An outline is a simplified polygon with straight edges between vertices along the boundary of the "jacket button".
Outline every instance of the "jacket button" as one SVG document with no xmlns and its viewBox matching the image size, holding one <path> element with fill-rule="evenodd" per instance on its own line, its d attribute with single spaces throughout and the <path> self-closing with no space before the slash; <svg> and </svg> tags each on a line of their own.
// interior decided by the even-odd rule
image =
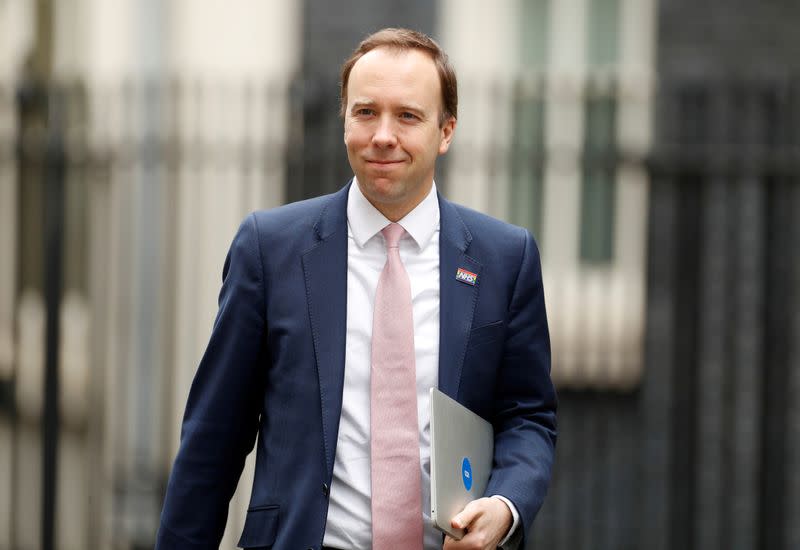
<svg viewBox="0 0 800 550">
<path fill-rule="evenodd" d="M 329 486 L 325 483 L 322 484 L 322 490 L 324 496 L 325 494 L 326 498 L 329 494 Z"/>
</svg>

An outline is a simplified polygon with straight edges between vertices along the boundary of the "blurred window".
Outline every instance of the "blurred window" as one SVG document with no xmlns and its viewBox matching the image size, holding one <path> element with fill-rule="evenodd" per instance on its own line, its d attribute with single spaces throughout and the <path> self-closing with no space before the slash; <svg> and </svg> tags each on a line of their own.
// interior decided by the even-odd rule
<svg viewBox="0 0 800 550">
<path fill-rule="evenodd" d="M 582 170 L 580 248 L 580 260 L 591 263 L 608 263 L 613 260 L 614 252 L 613 245 L 615 221 L 616 177 L 616 125 L 617 99 L 612 77 L 619 58 L 618 44 L 620 11 L 619 0 L 590 0 L 587 12 L 587 48 L 588 82 L 586 87 L 585 102 L 584 158 Z"/>
<path fill-rule="evenodd" d="M 589 0 L 588 19 L 587 24 L 588 34 L 587 47 L 587 63 L 590 68 L 614 68 L 618 62 L 619 54 L 619 46 L 618 42 L 620 13 L 619 0 Z"/>
<path fill-rule="evenodd" d="M 542 243 L 542 215 L 544 196 L 543 173 L 545 104 L 541 88 L 534 83 L 519 82 L 514 97 L 514 111 L 511 173 L 510 214 L 512 223 L 528 228 L 536 236 L 538 241 Z"/>
<path fill-rule="evenodd" d="M 580 257 L 582 261 L 593 263 L 612 262 L 614 253 L 613 246 L 615 218 L 616 180 L 615 154 L 616 119 L 617 101 L 613 94 L 605 91 L 597 92 L 590 89 L 587 95 L 585 109 L 584 159 L 582 173 L 580 251 Z"/>
<path fill-rule="evenodd" d="M 520 38 L 522 76 L 515 84 L 513 99 L 513 128 L 511 154 L 511 182 L 509 212 L 512 223 L 528 228 L 542 242 L 542 215 L 544 196 L 543 174 L 545 133 L 545 117 L 546 109 L 542 76 L 546 69 L 548 56 L 550 0 L 523 0 L 522 7 Z"/>
<path fill-rule="evenodd" d="M 525 69 L 541 70 L 547 65 L 548 49 L 550 0 L 523 0 L 522 7 L 522 16 L 519 23 L 523 26 L 520 30 L 521 44 L 522 65 Z"/>
</svg>

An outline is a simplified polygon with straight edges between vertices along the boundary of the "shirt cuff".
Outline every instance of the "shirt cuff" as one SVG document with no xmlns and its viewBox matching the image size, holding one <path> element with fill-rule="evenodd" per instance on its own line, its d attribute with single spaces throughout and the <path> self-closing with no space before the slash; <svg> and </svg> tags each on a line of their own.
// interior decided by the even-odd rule
<svg viewBox="0 0 800 550">
<path fill-rule="evenodd" d="M 507 533 L 505 537 L 500 541 L 499 546 L 501 547 L 505 545 L 512 536 L 516 530 L 519 524 L 519 514 L 516 508 L 512 502 L 508 499 L 500 495 L 492 495 L 492 498 L 496 498 L 499 499 L 505 503 L 511 511 L 513 519 L 512 524 Z"/>
</svg>

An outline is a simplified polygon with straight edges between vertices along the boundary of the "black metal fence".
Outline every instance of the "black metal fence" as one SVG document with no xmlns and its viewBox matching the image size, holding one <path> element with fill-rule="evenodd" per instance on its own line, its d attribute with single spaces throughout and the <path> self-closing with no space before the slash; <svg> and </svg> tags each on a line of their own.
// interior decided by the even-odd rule
<svg viewBox="0 0 800 550">
<path fill-rule="evenodd" d="M 800 165 L 798 132 L 800 90 L 797 81 L 748 79 L 685 83 L 664 91 L 660 114 L 662 147 L 657 153 L 651 205 L 650 326 L 651 355 L 648 367 L 668 398 L 669 416 L 659 427 L 672 435 L 667 454 L 671 489 L 664 512 L 671 528 L 663 537 L 673 545 L 689 548 L 798 548 L 800 541 L 796 520 L 800 515 L 800 487 L 796 477 L 800 467 L 800 439 L 797 434 L 800 351 L 797 347 L 800 305 L 798 293 L 800 226 Z"/>
<path fill-rule="evenodd" d="M 0 300 L 0 345 L 12 343 L 14 362 L 0 370 L 0 549 L 57 548 L 152 548 L 178 425 L 176 387 L 182 362 L 178 332 L 192 332 L 200 321 L 193 308 L 183 306 L 184 321 L 178 330 L 178 295 L 186 288 L 196 288 L 197 270 L 209 271 L 215 288 L 202 294 L 213 304 L 225 249 L 218 250 L 209 269 L 201 268 L 197 249 L 211 249 L 215 239 L 229 242 L 238 221 L 250 210 L 276 204 L 283 193 L 287 146 L 284 130 L 288 97 L 285 83 L 210 84 L 175 80 L 167 82 L 128 82 L 92 89 L 85 82 L 57 83 L 31 82 L 0 90 L 0 190 L 14 187 L 11 220 L 0 220 L 0 231 L 10 228 L 16 239 L 12 250 L 0 249 L 6 269 L 0 270 L 0 292 L 14 294 L 10 305 Z M 180 219 L 195 226 L 194 238 L 180 238 Z M 178 205 L 191 203 L 198 219 L 187 219 Z M 77 297 L 77 306 L 70 309 L 68 296 Z M 205 336 L 211 321 L 196 330 Z M 89 323 L 91 334 L 80 330 Z"/>
<path fill-rule="evenodd" d="M 658 138 L 651 164 L 648 267 L 647 354 L 642 388 L 627 395 L 561 392 L 559 453 L 552 492 L 535 526 L 534 548 L 565 549 L 800 549 L 800 330 L 800 87 L 796 80 L 734 80 L 683 82 L 661 90 L 658 103 Z"/>
</svg>

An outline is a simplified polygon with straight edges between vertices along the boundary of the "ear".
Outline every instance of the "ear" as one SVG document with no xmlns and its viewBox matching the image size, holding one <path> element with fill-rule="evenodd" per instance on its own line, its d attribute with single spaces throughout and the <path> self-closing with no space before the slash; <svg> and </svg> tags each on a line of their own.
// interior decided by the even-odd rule
<svg viewBox="0 0 800 550">
<path fill-rule="evenodd" d="M 456 126 L 457 123 L 456 118 L 451 116 L 440 129 L 441 135 L 439 150 L 439 155 L 446 154 L 453 139 Z"/>
</svg>

